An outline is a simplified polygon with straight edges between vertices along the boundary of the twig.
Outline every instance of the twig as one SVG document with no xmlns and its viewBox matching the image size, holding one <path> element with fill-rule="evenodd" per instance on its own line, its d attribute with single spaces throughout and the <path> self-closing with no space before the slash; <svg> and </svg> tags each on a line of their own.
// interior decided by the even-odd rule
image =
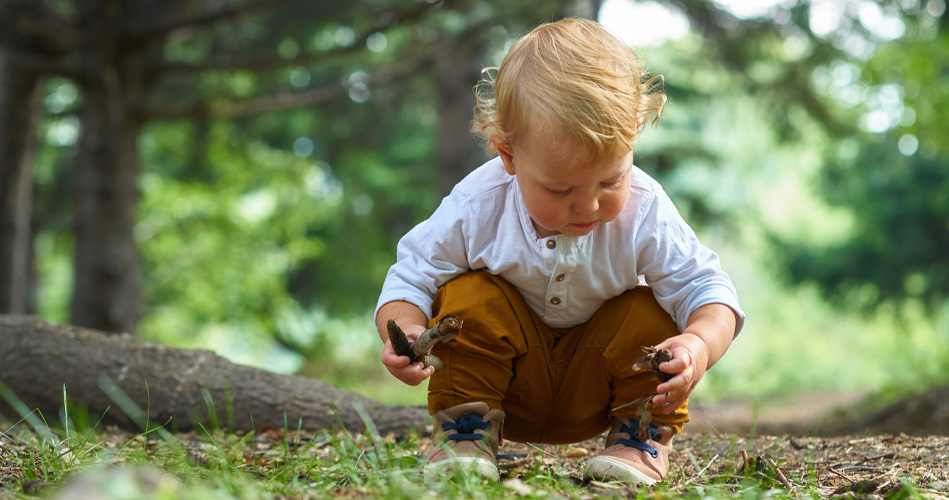
<svg viewBox="0 0 949 500">
<path fill-rule="evenodd" d="M 857 464 L 851 465 L 843 465 L 838 468 L 841 470 L 852 470 L 857 471 L 876 472 L 880 472 L 886 470 L 880 467 L 868 465 L 861 465 Z"/>
<path fill-rule="evenodd" d="M 639 398 L 637 398 L 632 401 L 618 406 L 611 409 L 610 412 L 614 412 L 618 410 L 632 405 L 636 405 L 643 404 L 646 400 L 655 395 L 647 394 Z"/>
<path fill-rule="evenodd" d="M 543 454 L 551 456 L 551 457 L 563 460 L 562 458 L 557 455 L 553 454 L 542 449 L 536 445 L 528 442 L 529 443 L 524 443 L 528 446 Z"/>
<path fill-rule="evenodd" d="M 788 480 L 788 479 L 780 469 L 774 460 L 770 459 L 767 459 L 770 464 L 774 469 L 777 477 L 781 484 L 785 486 L 788 490 L 792 492 L 796 491 L 795 485 Z"/>
<path fill-rule="evenodd" d="M 884 454 L 870 457 L 867 457 L 860 461 L 852 465 L 860 465 L 870 461 L 886 458 L 891 458 L 897 454 L 894 452 Z"/>
<path fill-rule="evenodd" d="M 434 366 L 437 372 L 443 366 L 440 359 L 432 355 L 426 355 L 436 343 L 449 341 L 457 337 L 462 326 L 462 320 L 454 315 L 448 315 L 440 320 L 435 326 L 424 331 L 415 341 L 410 343 L 402 330 L 393 319 L 388 320 L 387 328 L 390 341 L 397 355 L 409 357 L 411 364 L 421 360 L 425 367 Z"/>
<path fill-rule="evenodd" d="M 657 349 L 654 347 L 641 347 L 645 355 L 632 366 L 633 370 L 637 372 L 648 370 L 652 372 L 655 379 L 662 382 L 665 382 L 673 378 L 675 374 L 663 372 L 659 369 L 659 365 L 663 362 L 669 361 L 673 358 L 671 352 L 666 349 Z"/>
<path fill-rule="evenodd" d="M 846 480 L 852 483 L 853 479 L 850 478 L 844 474 L 842 472 L 838 471 L 832 467 L 828 467 L 827 469 L 830 473 Z"/>
<path fill-rule="evenodd" d="M 701 477 L 704 472 L 711 466 L 713 462 L 719 458 L 719 454 L 715 454 L 712 458 L 707 465 L 697 472 L 697 474 L 684 483 L 683 482 L 683 486 L 690 484 L 700 477 Z"/>
</svg>

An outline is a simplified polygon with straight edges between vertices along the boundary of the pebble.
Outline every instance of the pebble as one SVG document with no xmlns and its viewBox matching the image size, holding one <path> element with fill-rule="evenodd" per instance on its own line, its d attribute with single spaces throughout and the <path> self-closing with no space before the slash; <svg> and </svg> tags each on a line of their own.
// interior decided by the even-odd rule
<svg viewBox="0 0 949 500">
<path fill-rule="evenodd" d="M 588 449 L 580 447 L 569 447 L 564 455 L 568 458 L 577 458 L 584 457 L 590 454 L 590 452 Z"/>
</svg>

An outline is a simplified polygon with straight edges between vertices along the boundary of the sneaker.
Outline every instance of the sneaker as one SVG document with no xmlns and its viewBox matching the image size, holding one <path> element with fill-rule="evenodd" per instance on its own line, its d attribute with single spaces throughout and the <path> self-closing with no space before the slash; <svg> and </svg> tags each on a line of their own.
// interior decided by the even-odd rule
<svg viewBox="0 0 949 500">
<path fill-rule="evenodd" d="M 505 413 L 500 410 L 491 410 L 485 402 L 472 402 L 440 410 L 434 414 L 434 425 L 432 441 L 433 446 L 428 454 L 427 463 L 423 468 L 425 481 L 437 481 L 443 476 L 449 476 L 456 470 L 476 474 L 495 481 L 499 481 L 499 472 L 496 459 L 501 438 L 501 427 Z"/>
<path fill-rule="evenodd" d="M 586 476 L 599 481 L 614 481 L 651 486 L 662 480 L 666 475 L 668 468 L 668 456 L 672 449 L 672 441 L 673 435 L 671 427 L 650 425 L 644 442 L 639 431 L 639 422 L 628 418 L 617 418 L 606 439 L 605 449 L 584 463 Z"/>
</svg>

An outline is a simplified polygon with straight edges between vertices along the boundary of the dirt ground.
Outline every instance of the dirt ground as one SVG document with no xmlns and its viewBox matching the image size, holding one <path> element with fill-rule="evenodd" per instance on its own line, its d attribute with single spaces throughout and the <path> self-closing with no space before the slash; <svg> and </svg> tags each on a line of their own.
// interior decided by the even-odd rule
<svg viewBox="0 0 949 500">
<path fill-rule="evenodd" d="M 775 486 L 794 491 L 815 488 L 825 498 L 888 498 L 907 484 L 915 486 L 923 497 L 949 499 L 949 391 L 938 388 L 883 408 L 868 407 L 864 394 L 814 393 L 788 400 L 757 403 L 734 401 L 711 405 L 695 402 L 690 406 L 691 420 L 675 441 L 668 482 L 674 489 L 697 482 L 722 481 L 748 474 L 759 474 L 776 482 Z M 500 465 L 507 477 L 515 477 L 519 469 L 540 462 L 557 472 L 579 479 L 583 476 L 578 464 L 603 447 L 601 437 L 570 447 L 507 443 L 502 447 Z M 611 485 L 592 485 L 609 490 Z"/>
<path fill-rule="evenodd" d="M 774 483 L 774 487 L 797 491 L 816 489 L 822 497 L 842 497 L 849 492 L 860 498 L 878 498 L 872 495 L 886 496 L 910 483 L 930 498 L 949 499 L 949 436 L 918 437 L 902 435 L 850 436 L 828 437 L 763 436 L 752 439 L 748 437 L 686 433 L 676 438 L 667 482 L 673 489 L 699 483 L 726 482 L 749 474 L 758 475 Z M 568 447 L 505 443 L 498 458 L 503 479 L 515 478 L 521 469 L 540 466 L 549 468 L 555 475 L 568 476 L 581 483 L 583 474 L 579 464 L 602 447 L 603 437 Z M 594 483 L 587 485 L 592 489 L 622 488 L 617 486 Z"/>
</svg>

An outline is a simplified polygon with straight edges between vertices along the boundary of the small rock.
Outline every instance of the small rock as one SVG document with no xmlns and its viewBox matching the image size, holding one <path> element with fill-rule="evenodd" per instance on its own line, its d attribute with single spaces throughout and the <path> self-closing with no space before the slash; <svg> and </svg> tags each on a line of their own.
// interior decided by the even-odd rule
<svg viewBox="0 0 949 500">
<path fill-rule="evenodd" d="M 518 478 L 514 478 L 506 480 L 501 484 L 513 491 L 517 494 L 524 496 L 528 496 L 533 494 L 534 490 L 528 485 L 524 483 Z"/>
<path fill-rule="evenodd" d="M 27 480 L 22 483 L 23 492 L 30 495 L 36 495 L 49 484 L 42 480 Z"/>
<path fill-rule="evenodd" d="M 98 469 L 89 470 L 75 476 L 67 478 L 65 485 L 53 499 L 60 500 L 82 499 L 87 500 L 106 500 L 116 498 L 177 498 L 181 492 L 181 485 L 177 478 L 156 468 L 148 466 L 108 466 Z"/>
</svg>

